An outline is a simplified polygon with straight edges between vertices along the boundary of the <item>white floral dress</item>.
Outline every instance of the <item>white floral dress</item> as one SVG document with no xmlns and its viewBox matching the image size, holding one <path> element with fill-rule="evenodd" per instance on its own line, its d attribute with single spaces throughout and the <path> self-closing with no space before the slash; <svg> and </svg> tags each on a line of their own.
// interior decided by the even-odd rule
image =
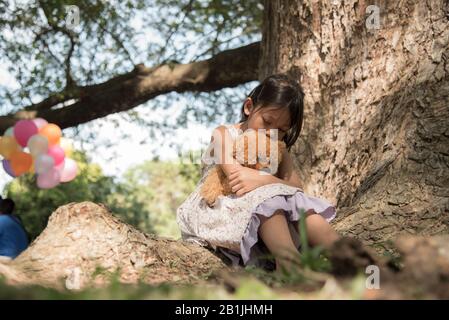
<svg viewBox="0 0 449 320">
<path fill-rule="evenodd" d="M 239 197 L 232 195 L 219 197 L 214 207 L 209 207 L 201 196 L 200 191 L 208 172 L 215 164 L 211 164 L 203 168 L 202 176 L 195 189 L 181 205 L 177 210 L 177 222 L 180 228 L 183 240 L 218 249 L 232 260 L 233 265 L 243 262 L 244 265 L 257 264 L 258 257 L 265 253 L 264 245 L 258 237 L 258 230 L 260 223 L 260 215 L 267 217 L 271 216 L 274 212 L 280 209 L 284 210 L 289 222 L 295 222 L 299 220 L 299 210 L 307 211 L 311 209 L 325 217 L 327 221 L 332 220 L 336 215 L 335 207 L 325 200 L 305 195 L 301 189 L 280 183 L 269 184 L 257 188 Z M 234 140 L 240 132 L 232 125 L 225 125 Z M 296 228 L 290 228 L 295 243 L 299 248 L 299 235 L 295 232 Z"/>
</svg>

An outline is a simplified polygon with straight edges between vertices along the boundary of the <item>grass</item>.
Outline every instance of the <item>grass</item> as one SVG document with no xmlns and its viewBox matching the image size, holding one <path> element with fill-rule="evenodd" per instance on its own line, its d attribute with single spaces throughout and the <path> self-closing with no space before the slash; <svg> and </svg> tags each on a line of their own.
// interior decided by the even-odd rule
<svg viewBox="0 0 449 320">
<path fill-rule="evenodd" d="M 325 250 L 322 246 L 317 246 L 311 249 L 308 242 L 307 234 L 306 221 L 305 223 L 306 216 L 305 211 L 301 209 L 300 213 L 299 226 L 299 232 L 301 247 L 301 253 L 300 264 L 305 268 L 318 272 L 328 272 L 331 267 L 329 260 L 325 256 Z"/>
<path fill-rule="evenodd" d="M 81 290 L 66 290 L 68 289 L 58 290 L 37 285 L 17 286 L 11 286 L 6 284 L 4 279 L 0 279 L 0 299 L 3 300 L 84 300 L 132 300 L 157 299 L 234 299 L 224 288 L 217 288 L 209 289 L 204 286 L 181 286 L 170 284 L 164 284 L 153 286 L 144 283 L 132 284 L 125 284 L 113 279 L 108 285 L 100 288 L 88 287 Z"/>
</svg>

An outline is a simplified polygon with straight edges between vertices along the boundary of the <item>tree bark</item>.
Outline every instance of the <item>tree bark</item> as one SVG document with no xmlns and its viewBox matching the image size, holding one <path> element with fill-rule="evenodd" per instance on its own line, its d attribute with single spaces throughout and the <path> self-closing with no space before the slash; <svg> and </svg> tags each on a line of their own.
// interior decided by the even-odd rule
<svg viewBox="0 0 449 320">
<path fill-rule="evenodd" d="M 52 287 L 74 289 L 81 289 L 88 286 L 98 286 L 108 283 L 114 275 L 123 283 L 136 283 L 140 281 L 153 285 L 164 282 L 177 283 L 199 283 L 215 271 L 227 269 L 222 260 L 209 251 L 196 245 L 146 234 L 123 222 L 111 214 L 105 206 L 87 202 L 68 204 L 57 209 L 51 216 L 46 228 L 22 254 L 7 264 L 0 264 L 0 275 L 4 275 L 10 284 L 22 285 L 37 284 Z"/>
<path fill-rule="evenodd" d="M 326 198 L 338 205 L 340 215 L 334 226 L 342 233 L 356 236 L 369 243 L 383 245 L 398 234 L 418 234 L 427 235 L 445 232 L 449 230 L 449 55 L 449 9 L 447 1 L 376 1 L 374 9 L 379 8 L 380 26 L 376 29 L 371 3 L 362 0 L 340 1 L 317 0 L 299 1 L 274 0 L 265 2 L 265 16 L 259 68 L 259 79 L 276 72 L 287 72 L 300 81 L 305 93 L 305 124 L 300 140 L 295 147 L 296 162 L 303 178 L 306 192 Z"/>
<path fill-rule="evenodd" d="M 236 49 L 226 50 L 207 60 L 185 64 L 169 64 L 148 68 L 143 65 L 137 65 L 133 71 L 113 78 L 103 83 L 89 86 L 70 88 L 63 92 L 54 94 L 39 103 L 24 108 L 12 114 L 0 116 L 0 130 L 1 134 L 18 120 L 41 117 L 52 123 L 58 124 L 62 128 L 71 127 L 118 112 L 129 110 L 159 95 L 175 91 L 180 93 L 189 91 L 206 92 L 218 90 L 227 87 L 233 87 L 257 79 L 257 66 L 260 43 L 256 42 Z"/>
</svg>

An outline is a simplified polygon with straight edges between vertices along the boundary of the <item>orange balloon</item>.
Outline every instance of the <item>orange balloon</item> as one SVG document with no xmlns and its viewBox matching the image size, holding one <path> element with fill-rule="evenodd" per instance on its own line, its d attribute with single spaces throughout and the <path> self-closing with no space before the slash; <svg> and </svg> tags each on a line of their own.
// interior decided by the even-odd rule
<svg viewBox="0 0 449 320">
<path fill-rule="evenodd" d="M 30 154 L 25 152 L 20 151 L 18 152 L 14 152 L 11 156 L 10 160 L 11 168 L 17 177 L 25 173 L 29 172 L 30 169 L 33 163 L 33 159 L 31 155 Z"/>
<path fill-rule="evenodd" d="M 49 123 L 41 128 L 39 132 L 39 134 L 47 138 L 49 143 L 49 145 L 54 145 L 59 144 L 59 143 L 62 133 L 61 129 L 55 124 Z"/>
<path fill-rule="evenodd" d="M 28 169 L 28 173 L 30 173 L 34 174 L 35 172 L 35 167 L 34 162 L 33 160 L 29 170 Z"/>
<path fill-rule="evenodd" d="M 5 159 L 9 160 L 14 152 L 20 151 L 21 149 L 20 145 L 17 142 L 14 137 L 7 136 L 3 136 L 0 141 L 0 153 Z"/>
</svg>

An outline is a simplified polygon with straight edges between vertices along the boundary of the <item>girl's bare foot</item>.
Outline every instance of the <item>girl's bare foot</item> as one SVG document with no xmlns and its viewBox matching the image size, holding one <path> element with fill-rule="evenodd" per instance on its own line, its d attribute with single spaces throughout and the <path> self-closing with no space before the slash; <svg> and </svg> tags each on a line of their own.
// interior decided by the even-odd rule
<svg viewBox="0 0 449 320">
<path fill-rule="evenodd" d="M 300 265 L 300 256 L 299 252 L 295 250 L 296 251 L 290 252 L 292 251 L 286 251 L 283 256 L 276 259 L 276 272 L 280 273 L 281 274 L 287 272 L 294 272 Z"/>
</svg>

